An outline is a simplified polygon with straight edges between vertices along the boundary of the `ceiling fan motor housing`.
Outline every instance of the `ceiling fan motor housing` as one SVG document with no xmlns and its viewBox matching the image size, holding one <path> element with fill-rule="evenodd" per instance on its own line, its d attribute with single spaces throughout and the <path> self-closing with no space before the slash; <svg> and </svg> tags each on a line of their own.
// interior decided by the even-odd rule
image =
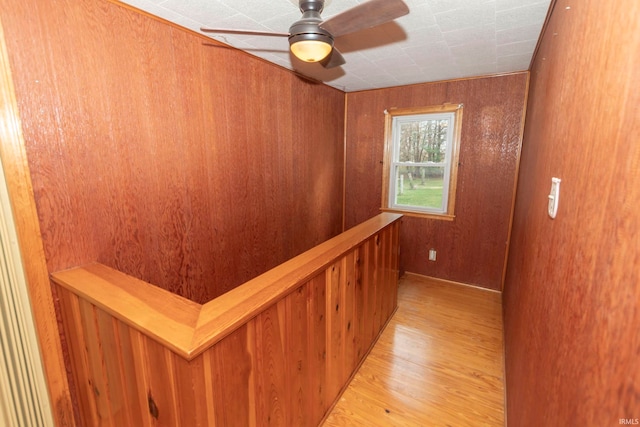
<svg viewBox="0 0 640 427">
<path fill-rule="evenodd" d="M 290 45 L 300 41 L 319 41 L 324 42 L 333 47 L 333 35 L 319 26 L 323 21 L 320 15 L 324 6 L 324 0 L 300 0 L 299 5 L 303 14 L 300 20 L 293 23 L 289 29 L 289 41 Z"/>
<path fill-rule="evenodd" d="M 325 0 L 300 0 L 299 5 L 301 12 L 314 11 L 321 13 L 324 7 Z"/>
</svg>

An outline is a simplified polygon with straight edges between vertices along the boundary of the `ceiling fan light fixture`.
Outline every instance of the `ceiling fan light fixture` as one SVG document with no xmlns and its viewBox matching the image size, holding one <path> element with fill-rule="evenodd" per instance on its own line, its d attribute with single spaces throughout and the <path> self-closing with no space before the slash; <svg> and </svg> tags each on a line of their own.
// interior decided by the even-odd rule
<svg viewBox="0 0 640 427">
<path fill-rule="evenodd" d="M 306 62 L 319 62 L 328 56 L 333 47 L 333 41 L 331 37 L 325 34 L 309 33 L 305 33 L 303 34 L 297 34 L 289 38 L 291 52 L 299 59 Z"/>
<path fill-rule="evenodd" d="M 324 41 L 316 40 L 303 40 L 290 45 L 292 53 L 301 60 L 307 62 L 318 62 L 326 58 L 331 51 L 332 47 L 330 44 Z"/>
</svg>

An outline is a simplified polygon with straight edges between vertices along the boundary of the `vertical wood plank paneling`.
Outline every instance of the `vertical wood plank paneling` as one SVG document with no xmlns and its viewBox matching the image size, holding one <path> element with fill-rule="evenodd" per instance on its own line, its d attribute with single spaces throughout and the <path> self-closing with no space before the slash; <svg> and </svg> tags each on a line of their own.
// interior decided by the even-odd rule
<svg viewBox="0 0 640 427">
<path fill-rule="evenodd" d="M 141 406 L 140 396 L 145 396 L 145 389 L 141 387 L 137 380 L 137 376 L 135 370 L 134 350 L 132 346 L 132 331 L 129 326 L 118 320 L 115 320 L 117 334 L 116 338 L 119 352 L 118 355 L 121 370 L 123 398 L 127 407 L 129 425 L 144 426 L 144 414 L 148 412 L 147 406 Z M 110 355 L 105 356 L 110 358 Z"/>
<path fill-rule="evenodd" d="M 145 338 L 143 345 L 145 356 L 143 360 L 147 367 L 145 373 L 147 377 L 148 385 L 147 396 L 148 400 L 149 412 L 154 420 L 154 424 L 161 426 L 175 426 L 180 425 L 181 414 L 179 412 L 174 362 L 172 352 L 150 338 Z"/>
<path fill-rule="evenodd" d="M 640 63 L 640 2 L 633 0 L 557 0 L 532 65 L 529 98 L 510 253 L 504 292 L 506 394 L 508 423 L 525 427 L 547 425 L 576 425 L 593 426 L 637 424 L 640 414 L 640 214 L 637 202 L 640 198 L 640 126 L 638 78 Z M 547 199 L 552 177 L 562 178 L 559 210 L 554 220 L 547 215 Z"/>
<path fill-rule="evenodd" d="M 99 426 L 108 426 L 112 425 L 111 410 L 109 399 L 109 389 L 104 368 L 102 353 L 103 348 L 98 332 L 95 306 L 83 299 L 79 299 L 78 309 L 82 325 L 83 334 L 81 342 L 86 346 L 88 365 L 88 385 L 96 406 L 96 420 Z"/>
<path fill-rule="evenodd" d="M 138 384 L 138 393 L 137 397 L 138 405 L 142 410 L 141 414 L 142 426 L 149 427 L 158 425 L 159 411 L 154 397 L 151 391 L 149 366 L 147 362 L 146 337 L 141 333 L 136 330 L 130 329 L 130 335 L 132 352 L 134 364 L 134 370 L 137 386 Z"/>
<path fill-rule="evenodd" d="M 110 315 L 99 309 L 95 309 L 95 315 L 96 335 L 100 341 L 100 353 L 93 356 L 102 360 L 105 380 L 104 389 L 102 392 L 108 400 L 110 425 L 118 426 L 135 424 L 131 418 L 131 412 L 125 391 L 124 376 L 125 368 L 122 364 L 122 356 L 124 352 L 120 345 L 117 327 L 117 321 Z M 102 355 L 113 355 L 110 357 L 99 357 Z"/>
<path fill-rule="evenodd" d="M 380 233 L 380 243 L 379 247 L 380 257 L 379 265 L 380 269 L 380 279 L 378 283 L 381 288 L 379 304 L 379 308 L 381 315 L 380 321 L 382 326 L 387 318 L 390 302 L 387 296 L 387 292 L 389 285 L 389 250 L 386 239 L 388 236 L 388 230 L 382 230 Z"/>
<path fill-rule="evenodd" d="M 90 383 L 91 376 L 89 372 L 89 356 L 87 353 L 87 348 L 84 344 L 84 338 L 83 325 L 79 307 L 80 303 L 78 296 L 58 286 L 57 291 L 59 298 L 61 313 L 65 334 L 66 342 L 70 350 L 68 354 L 70 359 L 75 386 L 78 391 L 77 396 L 80 415 L 85 422 L 90 425 L 99 425 L 99 419 L 93 392 L 93 388 Z"/>
<path fill-rule="evenodd" d="M 119 427 L 123 425 L 158 426 L 315 426 L 321 421 L 374 341 L 393 310 L 395 286 L 391 283 L 394 262 L 390 254 L 397 254 L 392 245 L 397 228 L 388 226 L 358 246 L 343 253 L 325 268 L 324 263 L 315 276 L 286 294 L 201 354 L 185 358 L 109 314 L 109 310 L 100 308 L 60 287 L 62 316 L 69 341 L 74 377 L 79 387 L 83 424 Z"/>
<path fill-rule="evenodd" d="M 290 408 L 284 405 L 290 401 L 288 384 L 289 380 L 288 366 L 286 360 L 285 346 L 289 343 L 285 341 L 286 326 L 284 321 L 287 297 L 258 315 L 255 320 L 256 330 L 255 334 L 256 346 L 255 358 L 256 362 L 254 369 L 256 386 L 256 410 L 258 423 L 268 425 L 289 425 L 287 412 Z"/>
<path fill-rule="evenodd" d="M 286 300 L 286 319 L 285 323 L 287 331 L 285 353 L 287 357 L 286 363 L 290 376 L 288 380 L 290 404 L 285 406 L 288 410 L 288 425 L 303 426 L 315 426 L 309 418 L 308 408 L 312 405 L 313 391 L 311 384 L 311 375 L 310 366 L 311 360 L 314 356 L 308 343 L 309 339 L 309 331 L 308 318 L 312 315 L 309 304 L 310 292 L 310 284 L 306 283 L 288 296 Z"/>
<path fill-rule="evenodd" d="M 385 277 L 385 288 L 384 292 L 385 296 L 384 301 L 384 310 L 383 325 L 393 313 L 397 304 L 397 286 L 399 277 L 395 268 L 395 261 L 398 257 L 397 253 L 396 227 L 389 227 L 383 230 L 384 236 L 384 250 L 385 254 L 384 261 L 384 267 L 386 272 Z"/>
<path fill-rule="evenodd" d="M 217 409 L 215 406 L 215 395 L 217 392 L 213 381 L 214 375 L 214 367 L 212 358 L 213 352 L 211 348 L 202 354 L 203 373 L 204 389 L 204 403 L 206 411 L 206 415 L 207 425 L 210 427 L 214 427 L 218 426 L 216 413 Z"/>
<path fill-rule="evenodd" d="M 196 358 L 190 361 L 189 366 L 193 389 L 190 393 L 186 387 L 180 395 L 180 399 L 188 399 L 189 395 L 196 397 L 195 407 L 198 423 L 210 427 L 216 427 L 215 415 L 216 409 L 214 406 L 213 391 L 211 381 L 211 353 L 207 351 Z"/>
<path fill-rule="evenodd" d="M 206 398 L 204 391 L 205 387 L 204 382 L 208 380 L 204 375 L 203 359 L 201 356 L 190 361 L 188 361 L 171 352 L 170 356 L 173 369 L 173 378 L 176 400 L 176 411 L 178 415 L 179 425 L 186 427 L 203 425 L 207 421 Z"/>
<path fill-rule="evenodd" d="M 363 272 L 363 280 L 365 289 L 364 314 L 366 321 L 365 325 L 366 331 L 364 335 L 365 342 L 371 342 L 374 338 L 376 334 L 376 324 L 375 319 L 377 315 L 377 308 L 376 303 L 378 287 L 376 285 L 375 267 L 376 257 L 376 251 L 375 238 L 370 238 L 364 245 L 365 262 Z"/>
<path fill-rule="evenodd" d="M 364 271 L 366 251 L 365 244 L 361 244 L 355 251 L 355 287 L 354 294 L 355 338 L 355 356 L 358 361 L 362 358 L 368 348 L 367 336 L 366 332 L 370 326 L 367 321 L 366 312 L 366 299 L 367 295 L 365 283 Z"/>
<path fill-rule="evenodd" d="M 403 248 L 402 269 L 411 272 L 500 290 L 506 257 L 506 249 L 513 198 L 516 169 L 522 138 L 521 133 L 527 81 L 527 72 L 513 75 L 431 83 L 351 93 L 347 96 L 346 137 L 346 158 L 345 221 L 347 229 L 378 214 L 381 206 L 384 135 L 384 111 L 389 108 L 417 107 L 450 103 L 464 103 L 464 115 L 461 137 L 456 200 L 455 221 L 449 221 L 404 217 L 401 238 Z M 437 262 L 428 262 L 428 251 L 432 247 L 438 251 Z"/>
<path fill-rule="evenodd" d="M 340 390 L 345 370 L 344 362 L 345 346 L 345 337 L 343 327 L 345 315 L 345 280 L 342 261 L 338 261 L 328 267 L 326 275 L 327 279 L 327 297 L 326 301 L 327 309 L 327 401 L 333 401 Z"/>
<path fill-rule="evenodd" d="M 384 271 L 382 267 L 383 257 L 381 239 L 381 233 L 379 232 L 372 238 L 372 247 L 373 251 L 372 253 L 373 271 L 372 282 L 375 288 L 375 293 L 372 299 L 373 309 L 373 314 L 372 323 L 373 321 L 372 339 L 376 336 L 383 322 L 383 314 L 382 310 L 384 298 Z"/>
<path fill-rule="evenodd" d="M 254 376 L 255 368 L 254 362 L 256 353 L 253 347 L 256 321 L 252 320 L 220 342 L 211 349 L 213 366 L 211 380 L 213 384 L 214 396 L 214 408 L 216 408 L 216 425 L 225 426 L 258 426 L 256 418 L 256 380 Z"/>
<path fill-rule="evenodd" d="M 379 283 L 382 288 L 380 305 L 381 317 L 381 326 L 384 324 L 391 312 L 391 305 L 392 301 L 389 297 L 389 292 L 391 278 L 390 263 L 390 259 L 391 255 L 389 238 L 391 237 L 390 230 L 389 228 L 381 231 L 380 257 L 381 279 Z"/>
<path fill-rule="evenodd" d="M 309 407 L 312 422 L 318 422 L 323 418 L 326 408 L 329 403 L 327 383 L 328 379 L 328 351 L 327 340 L 328 335 L 327 324 L 328 320 L 327 307 L 327 272 L 323 272 L 309 281 L 308 326 L 309 333 L 307 338 L 308 344 L 310 382 L 309 387 L 310 392 Z"/>
<path fill-rule="evenodd" d="M 39 223 L 21 125 L 22 121 L 19 114 L 12 74 L 8 57 L 4 26 L 5 14 L 1 13 L 3 22 L 0 26 L 0 112 L 0 156 L 6 183 L 6 191 L 9 196 L 16 235 L 19 243 L 25 279 L 30 301 L 34 324 L 37 330 L 42 364 L 46 376 L 50 408 L 55 423 L 60 427 L 76 426 L 74 411 L 78 408 L 73 404 L 71 395 L 75 385 L 70 383 L 65 366 L 65 357 L 59 337 L 62 331 L 60 326 L 56 321 L 56 312 L 49 279 Z"/>
<path fill-rule="evenodd" d="M 394 308 L 398 306 L 398 280 L 400 277 L 400 261 L 401 253 L 402 249 L 400 245 L 400 236 L 401 222 L 393 223 L 393 242 L 392 246 L 393 250 L 392 257 L 393 279 L 393 290 L 391 293 L 391 298 L 394 300 L 392 305 Z"/>
<path fill-rule="evenodd" d="M 344 316 L 341 325 L 344 336 L 344 353 L 343 362 L 345 369 L 345 377 L 341 384 L 344 385 L 347 379 L 355 368 L 358 361 L 356 354 L 356 295 L 356 266 L 355 262 L 356 256 L 356 251 L 351 251 L 342 258 L 342 268 L 344 276 L 343 282 L 344 284 Z"/>
</svg>

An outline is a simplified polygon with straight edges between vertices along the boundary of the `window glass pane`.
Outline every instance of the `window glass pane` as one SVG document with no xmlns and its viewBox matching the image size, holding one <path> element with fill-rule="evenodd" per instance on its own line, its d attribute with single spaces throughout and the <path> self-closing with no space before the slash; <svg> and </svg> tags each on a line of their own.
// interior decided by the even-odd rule
<svg viewBox="0 0 640 427">
<path fill-rule="evenodd" d="M 402 212 L 410 215 L 453 220 L 454 216 L 460 135 L 463 104 L 443 104 L 437 106 L 397 108 L 388 111 L 385 120 L 385 163 L 386 170 L 383 174 L 382 205 L 384 209 Z"/>
<path fill-rule="evenodd" d="M 447 147 L 447 133 L 449 126 L 449 119 L 433 119 L 427 120 L 416 119 L 408 121 L 401 121 L 399 129 L 399 133 L 397 161 L 402 162 L 410 162 L 419 163 L 432 162 L 439 163 L 444 161 Z"/>
<path fill-rule="evenodd" d="M 414 166 L 398 165 L 396 169 L 395 180 L 396 178 L 395 205 L 411 206 L 441 210 L 443 208 L 443 198 L 444 176 L 445 168 L 442 166 Z"/>
</svg>

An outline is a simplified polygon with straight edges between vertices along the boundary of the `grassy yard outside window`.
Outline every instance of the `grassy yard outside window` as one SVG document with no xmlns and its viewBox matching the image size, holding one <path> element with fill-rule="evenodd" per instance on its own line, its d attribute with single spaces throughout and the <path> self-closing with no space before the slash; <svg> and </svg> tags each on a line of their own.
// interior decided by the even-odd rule
<svg viewBox="0 0 640 427">
<path fill-rule="evenodd" d="M 452 220 L 454 216 L 454 209 L 460 134 L 463 106 L 459 104 L 443 104 L 445 105 L 416 108 L 393 109 L 386 111 L 385 134 L 385 152 L 383 182 L 382 210 L 400 212 L 410 215 L 430 217 Z"/>
</svg>

